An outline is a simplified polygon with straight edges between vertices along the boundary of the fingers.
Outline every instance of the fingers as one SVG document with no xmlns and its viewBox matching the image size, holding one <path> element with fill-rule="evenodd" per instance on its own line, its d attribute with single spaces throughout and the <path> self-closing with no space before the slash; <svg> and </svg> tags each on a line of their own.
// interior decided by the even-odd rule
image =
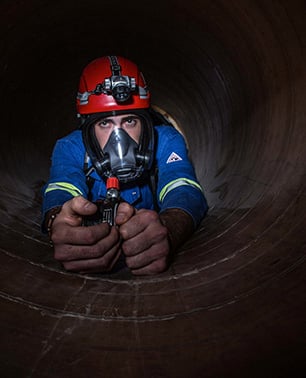
<svg viewBox="0 0 306 378">
<path fill-rule="evenodd" d="M 137 211 L 127 203 L 120 203 L 117 210 L 116 219 L 116 227 L 111 227 L 107 222 L 87 227 L 81 226 L 82 217 L 96 213 L 96 206 L 80 196 L 74 198 L 63 205 L 62 210 L 57 216 L 53 223 L 51 236 L 54 246 L 54 258 L 62 263 L 66 270 L 78 272 L 105 272 L 111 270 L 119 258 L 121 249 L 125 256 L 127 265 L 134 275 L 147 275 L 154 274 L 164 271 L 168 265 L 168 257 L 170 250 L 168 239 L 168 230 L 161 222 L 157 212 L 144 209 Z"/>
<path fill-rule="evenodd" d="M 81 197 L 77 197 L 65 204 L 53 223 L 51 237 L 54 247 L 54 258 L 61 263 L 66 270 L 85 273 L 104 272 L 110 271 L 120 256 L 120 235 L 116 227 L 112 227 L 107 223 L 103 223 L 87 227 L 81 226 L 81 222 L 83 215 L 96 212 L 96 206 Z"/>
<path fill-rule="evenodd" d="M 104 255 L 114 247 L 120 243 L 120 237 L 118 232 L 115 227 L 111 227 L 105 223 L 97 226 L 85 227 L 76 227 L 71 233 L 71 241 L 68 237 L 65 240 L 55 233 L 53 238 L 55 246 L 54 253 L 55 260 L 61 261 L 84 260 L 89 259 L 98 258 Z M 99 228 L 102 229 L 107 227 L 107 234 L 99 233 Z M 60 243 L 57 243 L 57 237 L 59 237 Z M 83 240 L 81 235 L 85 233 Z M 73 231 L 79 231 L 80 231 L 76 233 Z"/>
<path fill-rule="evenodd" d="M 141 268 L 133 269 L 131 269 L 132 274 L 135 275 L 139 276 L 142 275 L 154 275 L 158 273 L 164 272 L 168 267 L 167 257 L 162 259 L 154 260 L 153 262 Z"/>
<path fill-rule="evenodd" d="M 57 222 L 54 221 L 51 237 L 53 244 L 63 244 L 86 245 L 93 245 L 103 238 L 109 235 L 111 228 L 108 223 L 103 223 L 88 227 L 80 226 L 71 227 L 64 222 L 62 222 L 58 219 L 56 219 Z"/>
<path fill-rule="evenodd" d="M 61 262 L 65 269 L 71 271 L 85 273 L 106 272 L 111 270 L 119 258 L 121 249 L 120 247 L 121 243 L 119 232 L 115 227 L 110 227 L 106 224 L 96 225 L 98 226 L 84 227 L 75 227 L 75 229 L 84 229 L 88 232 L 95 228 L 99 228 L 99 226 L 107 226 L 109 230 L 108 235 L 99 239 L 92 244 L 88 244 L 81 239 L 81 244 L 76 244 L 73 238 L 73 243 L 69 244 L 65 243 L 60 243 L 54 246 L 54 256 L 57 261 Z"/>
<path fill-rule="evenodd" d="M 154 246 L 162 244 L 166 242 L 165 244 L 168 245 L 167 237 L 168 233 L 166 228 L 164 226 L 156 224 L 152 224 L 143 230 L 136 227 L 124 232 L 119 231 L 124 240 L 123 245 L 123 250 L 126 255 L 130 257 L 136 255 L 141 252 L 149 249 Z M 137 230 L 142 230 L 138 233 Z"/>
<path fill-rule="evenodd" d="M 62 263 L 65 269 L 69 271 L 77 272 L 82 273 L 90 273 L 107 272 L 111 270 L 114 266 L 118 260 L 121 254 L 120 243 L 118 243 L 106 253 L 102 256 L 95 258 L 91 258 L 79 260 L 78 259 L 70 261 L 65 261 Z"/>
<path fill-rule="evenodd" d="M 131 249 L 137 247 L 137 243 L 141 243 L 140 248 L 141 249 L 144 247 L 143 243 L 149 245 L 156 242 L 159 237 L 164 237 L 167 230 L 161 223 L 158 215 L 155 211 L 149 210 L 139 210 L 131 219 L 120 227 L 120 233 L 123 239 L 131 241 L 132 238 L 137 237 L 134 241 L 133 245 L 131 245 Z"/>
<path fill-rule="evenodd" d="M 130 256 L 125 255 L 126 257 L 126 265 L 130 268 L 131 272 L 135 275 L 154 274 L 159 273 L 167 269 L 168 263 L 168 255 L 169 249 L 167 243 L 162 244 L 157 244 L 146 250 L 136 255 Z"/>
<path fill-rule="evenodd" d="M 119 231 L 123 240 L 122 249 L 126 257 L 126 263 L 134 275 L 155 274 L 164 271 L 168 265 L 168 257 L 170 250 L 168 239 L 168 231 L 166 227 L 161 224 L 158 214 L 154 211 L 148 210 L 139 210 L 135 215 L 120 227 Z"/>
</svg>

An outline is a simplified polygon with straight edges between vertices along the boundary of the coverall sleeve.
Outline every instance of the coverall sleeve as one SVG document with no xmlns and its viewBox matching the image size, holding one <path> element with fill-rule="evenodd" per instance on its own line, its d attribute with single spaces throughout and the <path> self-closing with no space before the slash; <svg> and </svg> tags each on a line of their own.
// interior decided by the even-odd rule
<svg viewBox="0 0 306 378">
<path fill-rule="evenodd" d="M 160 212 L 170 208 L 179 208 L 190 214 L 194 221 L 195 228 L 204 217 L 208 209 L 207 201 L 204 195 L 204 191 L 198 180 L 193 166 L 188 156 L 188 150 L 183 136 L 175 129 L 171 127 L 164 127 L 164 129 L 159 130 L 158 137 L 157 163 L 158 167 L 158 178 L 157 191 L 158 201 L 160 208 Z"/>
<path fill-rule="evenodd" d="M 57 141 L 53 150 L 51 161 L 50 175 L 48 181 L 43 189 L 43 202 L 42 211 L 43 219 L 47 211 L 54 207 L 63 205 L 67 201 L 76 196 L 82 196 L 87 197 L 88 191 L 86 183 L 86 178 L 83 169 L 85 151 L 82 147 L 82 144 L 73 139 L 64 138 Z"/>
</svg>

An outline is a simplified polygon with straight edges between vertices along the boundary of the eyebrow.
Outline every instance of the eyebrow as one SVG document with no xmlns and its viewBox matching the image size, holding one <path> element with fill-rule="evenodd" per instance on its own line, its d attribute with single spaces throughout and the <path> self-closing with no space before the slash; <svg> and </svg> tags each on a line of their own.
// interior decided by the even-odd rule
<svg viewBox="0 0 306 378">
<path fill-rule="evenodd" d="M 98 122 L 105 122 L 103 121 L 112 122 L 113 124 L 113 120 L 110 118 L 102 118 L 97 121 Z"/>
<path fill-rule="evenodd" d="M 140 119 L 137 115 L 130 115 L 123 117 L 121 120 L 121 122 L 123 122 L 129 119 L 137 119 L 141 120 Z M 107 118 L 102 118 L 98 121 L 96 122 L 101 122 L 105 121 L 109 122 L 114 123 L 113 119 L 110 117 L 105 117 Z"/>
<path fill-rule="evenodd" d="M 123 116 L 122 121 L 125 121 L 129 119 L 141 119 L 136 115 L 132 115 L 124 117 Z"/>
</svg>

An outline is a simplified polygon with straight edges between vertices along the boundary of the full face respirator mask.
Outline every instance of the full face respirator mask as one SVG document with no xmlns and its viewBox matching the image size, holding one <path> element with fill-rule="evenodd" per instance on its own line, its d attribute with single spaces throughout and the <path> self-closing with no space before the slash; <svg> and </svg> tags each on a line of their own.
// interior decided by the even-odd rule
<svg viewBox="0 0 306 378">
<path fill-rule="evenodd" d="M 120 128 L 115 128 L 112 132 L 107 142 L 102 151 L 105 157 L 104 164 L 105 169 L 109 171 L 105 175 L 113 175 L 117 177 L 120 177 L 122 181 L 128 180 L 129 176 L 138 176 L 142 166 L 141 162 L 142 158 L 138 151 L 138 144 L 129 135 L 126 131 Z"/>
<path fill-rule="evenodd" d="M 100 146 L 95 134 L 95 123 L 100 119 L 96 117 L 92 120 L 88 119 L 82 127 L 83 139 L 87 153 L 91 161 L 93 167 L 100 177 L 105 180 L 110 177 L 116 176 L 121 183 L 128 183 L 137 180 L 142 176 L 144 172 L 150 170 L 154 154 L 154 134 L 152 122 L 150 117 L 145 110 L 133 111 L 141 120 L 141 134 L 138 144 L 123 128 L 115 128 L 111 133 L 103 149 Z"/>
</svg>

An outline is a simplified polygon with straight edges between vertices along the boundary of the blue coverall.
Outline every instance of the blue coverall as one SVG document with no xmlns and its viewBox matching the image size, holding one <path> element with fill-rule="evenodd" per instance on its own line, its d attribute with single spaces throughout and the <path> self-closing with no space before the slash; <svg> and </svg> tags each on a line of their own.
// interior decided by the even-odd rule
<svg viewBox="0 0 306 378">
<path fill-rule="evenodd" d="M 204 217 L 208 207 L 203 191 L 196 177 L 194 169 L 189 159 L 184 137 L 173 127 L 161 125 L 155 127 L 157 137 L 156 160 L 157 168 L 156 193 L 159 212 L 172 208 L 179 208 L 190 214 L 196 227 Z M 46 212 L 54 207 L 62 205 L 73 197 L 81 195 L 87 199 L 89 190 L 86 180 L 84 169 L 85 148 L 83 143 L 81 130 L 76 130 L 57 141 L 52 154 L 52 162 L 49 179 L 43 189 L 43 219 Z M 136 208 L 154 209 L 154 204 L 152 192 L 149 183 L 121 188 L 121 198 Z M 92 201 L 103 198 L 106 193 L 105 183 L 94 170 L 91 176 L 94 180 L 92 191 Z"/>
</svg>

